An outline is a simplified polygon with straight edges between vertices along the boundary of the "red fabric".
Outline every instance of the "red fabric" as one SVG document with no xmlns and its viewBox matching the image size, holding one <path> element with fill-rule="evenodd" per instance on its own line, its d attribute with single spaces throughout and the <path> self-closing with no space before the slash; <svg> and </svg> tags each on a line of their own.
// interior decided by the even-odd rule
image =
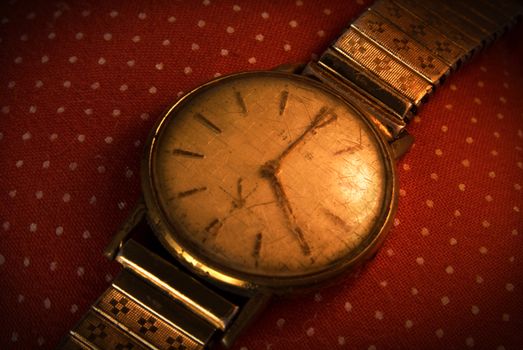
<svg viewBox="0 0 523 350">
<path fill-rule="evenodd" d="M 321 52 L 351 18 L 363 11 L 364 2 L 330 1 L 172 1 L 155 2 L 95 1 L 41 2 L 4 1 L 0 6 L 0 293 L 0 349 L 52 348 L 104 289 L 120 267 L 103 259 L 101 252 L 140 195 L 139 166 L 144 140 L 155 119 L 181 95 L 218 74 L 269 68 L 282 63 L 304 61 Z M 344 278 L 342 282 L 314 293 L 273 302 L 256 324 L 239 339 L 234 349 L 321 349 L 452 348 L 509 349 L 523 348 L 523 226 L 522 222 L 523 150 L 523 26 L 519 27 L 475 58 L 441 87 L 409 129 L 417 143 L 398 164 L 401 198 L 395 226 L 380 253 L 356 276 Z"/>
</svg>

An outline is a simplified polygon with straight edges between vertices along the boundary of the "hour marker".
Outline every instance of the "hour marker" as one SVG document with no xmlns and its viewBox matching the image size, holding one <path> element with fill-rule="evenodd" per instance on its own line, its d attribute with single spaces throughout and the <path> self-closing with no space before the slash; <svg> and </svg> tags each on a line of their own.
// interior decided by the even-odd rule
<svg viewBox="0 0 523 350">
<path fill-rule="evenodd" d="M 262 238 L 262 233 L 260 232 L 256 234 L 256 235 L 253 253 L 253 257 L 255 258 L 255 264 L 257 267 L 261 248 Z"/>
<path fill-rule="evenodd" d="M 215 219 L 205 227 L 205 231 L 213 235 L 216 235 L 223 224 L 219 219 Z"/>
<path fill-rule="evenodd" d="M 173 155 L 175 155 L 184 156 L 198 158 L 204 158 L 204 155 L 197 153 L 181 149 L 175 149 L 172 151 Z"/>
<path fill-rule="evenodd" d="M 279 115 L 281 115 L 284 113 L 286 106 L 288 98 L 289 92 L 286 90 L 285 90 L 281 92 L 280 99 L 279 111 Z"/>
<path fill-rule="evenodd" d="M 187 197 L 188 196 L 207 190 L 207 187 L 203 186 L 205 187 L 194 188 L 186 191 L 179 192 L 177 196 L 179 198 Z"/>
<path fill-rule="evenodd" d="M 241 92 L 237 91 L 235 91 L 235 94 L 237 102 L 242 109 L 242 113 L 245 114 L 247 114 L 247 108 L 244 100 L 241 94 Z"/>
<path fill-rule="evenodd" d="M 195 119 L 206 127 L 210 129 L 212 131 L 218 134 L 219 134 L 223 131 L 208 119 L 200 113 L 195 113 L 197 114 L 194 114 Z"/>
<path fill-rule="evenodd" d="M 329 219 L 336 225 L 343 229 L 346 233 L 352 231 L 352 227 L 348 224 L 340 217 L 329 210 L 325 208 L 324 207 L 324 212 Z"/>
</svg>

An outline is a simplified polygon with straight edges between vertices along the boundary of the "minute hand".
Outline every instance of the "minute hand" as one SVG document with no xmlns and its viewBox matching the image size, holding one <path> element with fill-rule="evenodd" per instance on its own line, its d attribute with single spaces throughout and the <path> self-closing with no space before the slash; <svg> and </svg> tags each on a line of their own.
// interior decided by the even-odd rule
<svg viewBox="0 0 523 350">
<path fill-rule="evenodd" d="M 279 168 L 281 160 L 287 156 L 295 147 L 303 141 L 306 136 L 336 120 L 337 116 L 333 113 L 326 107 L 322 107 L 311 122 L 304 132 L 287 147 L 278 157 L 273 160 L 268 162 L 267 164 L 271 163 L 276 172 Z"/>
</svg>

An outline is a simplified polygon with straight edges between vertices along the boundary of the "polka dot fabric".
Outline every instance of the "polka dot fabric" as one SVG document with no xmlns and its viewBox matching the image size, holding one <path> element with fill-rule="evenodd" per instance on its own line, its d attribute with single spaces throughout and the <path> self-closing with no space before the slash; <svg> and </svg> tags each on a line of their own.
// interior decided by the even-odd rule
<svg viewBox="0 0 523 350">
<path fill-rule="evenodd" d="M 370 4 L 364 1 L 200 1 L 118 2 L 104 1 L 29 2 L 4 0 L 0 6 L 0 283 L 0 349 L 52 349 L 108 285 L 120 266 L 104 259 L 101 252 L 140 196 L 139 166 L 145 138 L 160 113 L 185 92 L 214 77 L 242 70 L 267 69 L 286 62 L 305 62 L 319 55 L 349 21 Z M 447 80 L 408 128 L 417 142 L 398 164 L 401 200 L 395 224 L 382 250 L 361 271 L 317 292 L 274 301 L 256 323 L 237 342 L 234 349 L 386 349 L 390 348 L 523 349 L 523 226 L 522 222 L 523 150 L 523 28 L 521 24 Z"/>
</svg>

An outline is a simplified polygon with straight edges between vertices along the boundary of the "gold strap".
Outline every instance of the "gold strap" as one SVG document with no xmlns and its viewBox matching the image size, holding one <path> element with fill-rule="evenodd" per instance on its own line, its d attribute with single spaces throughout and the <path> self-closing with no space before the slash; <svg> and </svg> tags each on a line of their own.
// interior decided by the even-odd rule
<svg viewBox="0 0 523 350">
<path fill-rule="evenodd" d="M 239 308 L 174 266 L 130 239 L 122 248 L 117 258 L 126 267 L 108 289 L 91 307 L 87 313 L 62 342 L 59 349 L 152 349 L 185 350 L 205 349 L 212 341 L 214 337 L 228 327 Z M 180 298 L 175 295 L 185 295 L 189 288 L 194 294 L 194 300 L 189 297 Z M 173 279 L 180 283 L 175 288 L 172 284 Z M 200 311 L 194 309 L 197 304 Z"/>
<path fill-rule="evenodd" d="M 465 61 L 508 29 L 523 13 L 523 6 L 515 0 L 506 0 L 495 6 L 487 0 L 442 0 L 438 1 L 426 0 L 379 0 L 350 25 L 337 41 L 332 44 L 317 62 L 311 62 L 307 67 L 305 73 L 314 76 L 337 90 L 350 100 L 359 102 L 366 100 L 377 106 L 373 111 L 382 112 L 378 119 L 386 127 L 392 139 L 398 137 L 406 124 L 450 72 L 455 70 Z M 349 92 L 345 91 L 340 85 L 347 85 Z"/>
</svg>

